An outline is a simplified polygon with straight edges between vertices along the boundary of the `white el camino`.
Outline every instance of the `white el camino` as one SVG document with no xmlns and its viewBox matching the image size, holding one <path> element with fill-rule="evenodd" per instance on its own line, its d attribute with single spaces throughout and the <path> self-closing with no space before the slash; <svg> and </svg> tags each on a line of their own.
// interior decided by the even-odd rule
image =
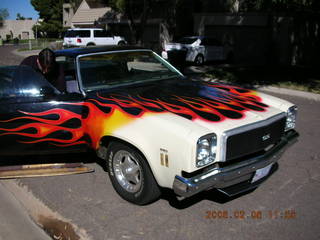
<svg viewBox="0 0 320 240">
<path fill-rule="evenodd" d="M 189 197 L 203 191 L 214 188 L 230 196 L 255 188 L 271 175 L 277 167 L 277 162 L 281 154 L 298 136 L 295 127 L 297 107 L 292 103 L 254 91 L 235 86 L 189 80 L 165 60 L 150 50 L 130 47 L 102 47 L 96 48 L 67 49 L 56 51 L 57 60 L 64 66 L 67 92 L 61 93 L 47 82 L 37 73 L 22 67 L 0 68 L 0 82 L 3 86 L 0 95 L 1 104 L 0 133 L 1 154 L 17 152 L 25 154 L 29 153 L 78 151 L 92 149 L 103 159 L 113 186 L 120 196 L 130 202 L 141 205 L 149 203 L 158 199 L 163 188 L 173 189 L 174 193 L 182 197 Z M 24 80 L 29 77 L 28 84 Z"/>
</svg>

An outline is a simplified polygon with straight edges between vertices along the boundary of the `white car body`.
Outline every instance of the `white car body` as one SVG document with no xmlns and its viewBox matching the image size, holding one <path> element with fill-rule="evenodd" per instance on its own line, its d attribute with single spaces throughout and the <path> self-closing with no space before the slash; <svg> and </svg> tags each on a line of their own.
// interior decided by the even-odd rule
<svg viewBox="0 0 320 240">
<path fill-rule="evenodd" d="M 63 46 L 68 47 L 73 47 L 92 46 L 113 45 L 122 45 L 126 44 L 126 42 L 124 38 L 119 36 L 114 36 L 109 32 L 104 29 L 100 28 L 74 28 L 72 29 L 68 29 L 65 35 L 63 43 Z"/>
<path fill-rule="evenodd" d="M 157 182 L 162 187 L 171 188 L 176 176 L 181 175 L 181 170 L 190 173 L 199 170 L 194 160 L 197 154 L 197 146 L 195 143 L 203 136 L 213 133 L 217 134 L 217 144 L 218 148 L 215 162 L 218 163 L 224 162 L 225 146 L 225 133 L 231 130 L 245 128 L 248 126 L 267 121 L 275 116 L 283 114 L 289 108 L 295 105 L 284 100 L 260 93 L 254 93 L 261 98 L 262 102 L 271 106 L 266 112 L 247 112 L 242 120 L 227 120 L 212 124 L 213 123 L 203 120 L 197 120 L 191 121 L 171 113 L 155 114 L 147 114 L 136 120 L 129 123 L 113 132 L 113 136 L 130 143 L 142 152 L 148 161 Z M 168 167 L 161 164 L 161 154 L 168 155 Z"/>
<path fill-rule="evenodd" d="M 208 37 L 196 36 L 190 37 L 185 37 L 181 39 L 174 43 L 169 43 L 165 45 L 164 49 L 161 54 L 164 59 L 168 59 L 168 52 L 176 50 L 186 51 L 186 62 L 193 62 L 197 64 L 202 64 L 207 61 L 222 61 L 232 57 L 233 53 L 232 51 L 232 47 L 228 45 L 223 45 L 217 40 L 213 38 Z M 202 62 L 198 62 L 199 60 L 200 56 Z"/>
<path fill-rule="evenodd" d="M 161 187 L 172 189 L 178 196 L 189 197 L 199 192 L 214 188 L 229 195 L 234 195 L 256 187 L 276 170 L 278 158 L 287 146 L 294 142 L 298 135 L 295 130 L 296 108 L 294 104 L 253 90 L 214 82 L 193 81 L 187 78 L 170 64 L 151 50 L 130 46 L 108 47 L 66 49 L 55 52 L 60 64 L 68 67 L 69 78 L 65 78 L 76 85 L 77 89 L 67 89 L 67 93 L 55 98 L 43 97 L 48 100 L 48 110 L 40 112 L 34 110 L 36 104 L 29 100 L 32 110 L 18 108 L 19 118 L 15 113 L 10 120 L 0 121 L 0 128 L 7 132 L 0 134 L 2 144 L 11 139 L 12 127 L 6 130 L 8 124 L 16 120 L 27 119 L 24 128 L 18 120 L 14 129 L 29 129 L 31 119 L 40 130 L 34 134 L 26 133 L 32 137 L 32 142 L 15 141 L 15 144 L 24 148 L 26 144 L 39 150 L 37 143 L 55 140 L 53 148 L 50 144 L 50 149 L 94 150 L 103 161 L 115 190 L 126 200 L 140 205 L 150 203 L 159 197 Z M 49 114 L 49 109 L 60 116 L 55 120 L 40 118 Z M 57 132 L 56 140 L 45 132 Z M 16 132 L 18 138 L 26 132 Z M 9 93 L 13 87 L 7 87 Z M 40 90 L 44 85 L 38 84 Z M 4 113 L 8 108 L 2 107 Z M 22 77 L 20 82 L 26 83 Z"/>
</svg>

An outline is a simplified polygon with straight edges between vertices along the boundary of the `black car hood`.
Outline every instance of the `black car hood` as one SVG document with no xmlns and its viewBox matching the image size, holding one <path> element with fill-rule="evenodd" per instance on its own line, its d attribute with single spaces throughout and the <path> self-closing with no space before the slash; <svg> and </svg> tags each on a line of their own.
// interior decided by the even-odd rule
<svg viewBox="0 0 320 240">
<path fill-rule="evenodd" d="M 249 111 L 265 111 L 268 106 L 262 102 L 262 100 L 254 91 L 232 86 L 222 84 L 193 81 L 181 78 L 172 79 L 120 87 L 91 92 L 87 96 L 88 100 L 105 112 L 110 111 L 115 107 L 132 116 L 140 116 L 146 112 L 152 112 L 157 113 L 166 112 L 170 112 L 191 120 L 199 119 L 207 121 L 218 122 L 227 118 L 232 119 L 239 119 L 243 117 L 244 112 Z"/>
</svg>

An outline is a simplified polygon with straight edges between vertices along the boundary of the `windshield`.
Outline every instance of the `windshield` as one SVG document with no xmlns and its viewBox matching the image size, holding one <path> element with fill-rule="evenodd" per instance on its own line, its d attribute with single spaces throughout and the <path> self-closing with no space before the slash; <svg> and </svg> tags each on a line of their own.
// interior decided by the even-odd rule
<svg viewBox="0 0 320 240">
<path fill-rule="evenodd" d="M 180 39 L 176 42 L 178 43 L 183 44 L 191 44 L 195 42 L 198 38 L 194 37 L 185 37 Z"/>
<path fill-rule="evenodd" d="M 146 51 L 136 50 L 134 51 L 125 51 L 88 55 L 79 58 L 79 63 L 82 86 L 86 92 L 102 88 L 106 88 L 114 86 L 130 84 L 140 82 L 146 82 L 172 78 L 180 76 L 182 75 L 158 56 L 151 51 Z"/>
</svg>

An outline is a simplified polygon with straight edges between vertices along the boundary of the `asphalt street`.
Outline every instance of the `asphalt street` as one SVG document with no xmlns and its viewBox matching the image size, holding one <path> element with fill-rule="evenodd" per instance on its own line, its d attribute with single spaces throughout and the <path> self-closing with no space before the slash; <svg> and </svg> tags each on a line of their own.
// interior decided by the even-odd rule
<svg viewBox="0 0 320 240">
<path fill-rule="evenodd" d="M 177 201 L 170 192 L 163 194 L 162 198 L 152 204 L 143 207 L 133 205 L 121 199 L 113 189 L 107 174 L 99 164 L 93 163 L 89 164 L 96 172 L 89 174 L 67 176 L 34 178 L 7 181 L 2 183 L 21 188 L 40 202 L 64 218 L 64 222 L 68 221 L 77 232 L 88 238 L 97 240 L 104 239 L 172 239 L 176 240 L 201 239 L 304 239 L 316 240 L 320 239 L 319 218 L 320 214 L 320 150 L 319 146 L 320 132 L 320 102 L 312 99 L 294 95 L 269 92 L 269 94 L 283 98 L 297 104 L 299 111 L 297 129 L 300 134 L 299 141 L 285 152 L 279 162 L 279 169 L 262 185 L 254 191 L 232 198 L 228 198 L 213 190 L 205 192 L 181 202 Z M 0 47 L 0 65 L 13 64 L 21 61 L 21 57 L 10 54 L 14 47 Z M 84 161 L 95 161 L 95 157 L 90 154 L 75 156 Z M 29 213 L 32 205 L 25 202 L 23 204 Z M 12 231 L 18 231 L 19 227 L 14 224 Z M 62 156 L 68 160 L 70 156 Z"/>
</svg>

